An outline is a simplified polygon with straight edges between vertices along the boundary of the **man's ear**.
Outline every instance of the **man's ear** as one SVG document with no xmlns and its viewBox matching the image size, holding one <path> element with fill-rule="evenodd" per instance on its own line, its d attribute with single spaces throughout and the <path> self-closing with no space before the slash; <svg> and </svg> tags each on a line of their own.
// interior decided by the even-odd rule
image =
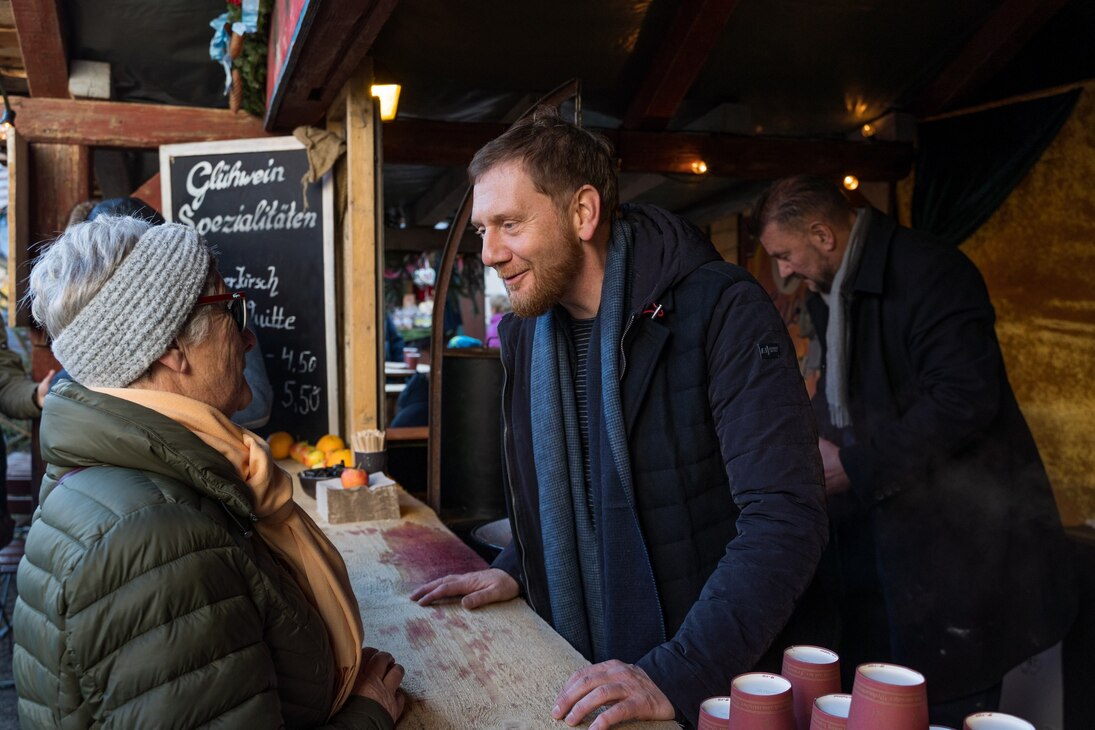
<svg viewBox="0 0 1095 730">
<path fill-rule="evenodd" d="M 582 242 L 592 240 L 595 232 L 600 225 L 602 212 L 601 201 L 598 191 L 590 185 L 585 184 L 575 193 L 575 203 L 573 217 L 576 232 Z"/>
<path fill-rule="evenodd" d="M 168 349 L 157 360 L 157 362 L 170 370 L 182 374 L 190 373 L 190 365 L 185 352 L 176 342 L 172 342 Z"/>
<path fill-rule="evenodd" d="M 836 249 L 837 241 L 833 229 L 826 223 L 819 221 L 815 221 L 809 225 L 809 237 L 814 246 L 823 251 L 830 252 Z"/>
</svg>

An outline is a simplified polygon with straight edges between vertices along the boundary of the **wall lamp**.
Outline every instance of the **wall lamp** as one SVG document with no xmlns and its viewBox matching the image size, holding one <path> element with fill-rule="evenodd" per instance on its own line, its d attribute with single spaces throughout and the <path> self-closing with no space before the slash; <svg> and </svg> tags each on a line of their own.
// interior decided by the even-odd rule
<svg viewBox="0 0 1095 730">
<path fill-rule="evenodd" d="M 382 121 L 390 121 L 395 119 L 397 112 L 398 102 L 401 90 L 401 86 L 397 84 L 388 84 L 384 85 L 371 85 L 370 92 L 372 96 L 379 98 L 380 102 L 380 114 Z"/>
</svg>

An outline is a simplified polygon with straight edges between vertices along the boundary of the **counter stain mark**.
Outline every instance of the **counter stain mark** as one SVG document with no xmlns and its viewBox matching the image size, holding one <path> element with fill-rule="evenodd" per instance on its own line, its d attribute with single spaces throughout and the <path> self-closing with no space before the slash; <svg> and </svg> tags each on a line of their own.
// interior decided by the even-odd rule
<svg viewBox="0 0 1095 730">
<path fill-rule="evenodd" d="M 489 656 L 493 635 L 489 630 L 479 629 L 470 625 L 463 615 L 465 610 L 457 605 L 431 606 L 431 625 L 439 627 L 443 626 L 447 636 L 464 649 L 459 655 L 464 664 L 455 668 L 457 677 L 462 680 L 468 680 L 474 677 L 477 683 L 495 703 L 499 700 L 499 694 L 493 678 L 496 674 L 496 670 L 485 662 L 485 657 Z"/>
<path fill-rule="evenodd" d="M 400 627 L 390 625 L 381 627 L 378 631 L 379 634 L 385 636 L 389 636 L 397 634 L 400 632 Z"/>
<path fill-rule="evenodd" d="M 427 619 L 421 618 L 416 618 L 408 621 L 405 625 L 405 630 L 407 638 L 411 646 L 416 649 L 428 648 L 437 637 L 433 627 Z"/>
<path fill-rule="evenodd" d="M 406 523 L 382 530 L 381 533 L 389 549 L 381 554 L 379 562 L 395 567 L 406 584 L 415 587 L 431 580 L 451 574 L 470 572 L 489 567 L 474 551 L 448 532 L 413 523 Z"/>
<path fill-rule="evenodd" d="M 350 529 L 346 530 L 346 533 L 352 535 L 373 535 L 378 533 L 380 529 L 373 527 L 366 528 L 358 528 Z"/>
</svg>

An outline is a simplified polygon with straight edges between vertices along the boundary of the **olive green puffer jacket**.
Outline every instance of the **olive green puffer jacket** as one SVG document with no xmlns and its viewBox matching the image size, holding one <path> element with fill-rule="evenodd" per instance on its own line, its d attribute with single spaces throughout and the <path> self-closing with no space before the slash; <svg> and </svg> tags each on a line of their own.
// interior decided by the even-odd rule
<svg viewBox="0 0 1095 730">
<path fill-rule="evenodd" d="M 192 728 L 204 726 L 251 728 L 305 727 L 392 728 L 391 717 L 374 701 L 355 695 L 325 726 L 334 691 L 334 664 L 324 623 L 252 529 L 252 497 L 227 460 L 180 424 L 150 410 L 67 382 L 59 385 L 46 399 L 41 428 L 42 452 L 48 466 L 41 497 L 19 569 L 13 666 L 22 728 Z"/>
</svg>

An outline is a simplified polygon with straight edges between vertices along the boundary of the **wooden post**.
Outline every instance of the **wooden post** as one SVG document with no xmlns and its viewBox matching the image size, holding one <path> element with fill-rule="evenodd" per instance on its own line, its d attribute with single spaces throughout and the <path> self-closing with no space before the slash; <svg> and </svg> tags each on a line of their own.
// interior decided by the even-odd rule
<svg viewBox="0 0 1095 730">
<path fill-rule="evenodd" d="M 383 381 L 382 232 L 379 213 L 382 209 L 378 180 L 380 138 L 379 121 L 369 89 L 372 76 L 371 62 L 366 61 L 347 83 L 345 94 L 345 113 L 341 121 L 333 114 L 332 127 L 342 126 L 347 144 L 345 167 L 345 214 L 342 218 L 342 245 L 339 260 L 339 281 L 342 305 L 344 432 L 347 437 L 360 428 L 383 428 Z"/>
</svg>

